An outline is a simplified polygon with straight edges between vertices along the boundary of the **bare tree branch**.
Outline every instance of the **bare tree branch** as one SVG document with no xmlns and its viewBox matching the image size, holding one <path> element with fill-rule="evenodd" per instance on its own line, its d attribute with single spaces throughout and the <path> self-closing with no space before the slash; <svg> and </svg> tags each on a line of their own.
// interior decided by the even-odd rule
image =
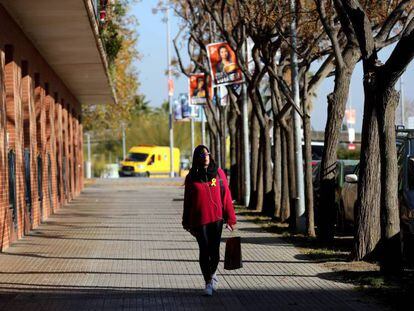
<svg viewBox="0 0 414 311">
<path fill-rule="evenodd" d="M 338 68 L 337 69 L 341 70 L 345 65 L 342 54 L 340 45 L 338 39 L 338 33 L 335 29 L 332 22 L 332 18 L 328 18 L 326 14 L 325 8 L 325 4 L 326 0 L 316 0 L 319 16 L 320 14 L 320 19 L 325 30 L 329 38 L 330 38 Z"/>
<path fill-rule="evenodd" d="M 385 78 L 385 83 L 391 83 L 393 86 L 405 70 L 414 57 L 414 17 L 408 25 L 404 32 L 400 40 L 385 64 L 381 69 L 386 73 Z"/>
<path fill-rule="evenodd" d="M 384 41 L 388 38 L 393 28 L 397 22 L 398 22 L 408 6 L 412 3 L 412 0 L 402 0 L 397 6 L 388 16 L 384 23 L 383 23 L 382 27 L 378 33 L 375 38 L 378 42 Z"/>
</svg>

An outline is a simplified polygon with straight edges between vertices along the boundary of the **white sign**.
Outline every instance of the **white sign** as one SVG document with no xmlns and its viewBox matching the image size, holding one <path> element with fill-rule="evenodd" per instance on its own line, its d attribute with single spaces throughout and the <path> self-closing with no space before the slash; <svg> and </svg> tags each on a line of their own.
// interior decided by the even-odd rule
<svg viewBox="0 0 414 311">
<path fill-rule="evenodd" d="M 353 128 L 348 128 L 348 132 L 349 142 L 352 143 L 355 141 L 355 129 Z"/>
<path fill-rule="evenodd" d="M 229 102 L 229 96 L 228 91 L 226 86 L 219 86 L 219 102 L 220 106 L 227 106 Z"/>
</svg>

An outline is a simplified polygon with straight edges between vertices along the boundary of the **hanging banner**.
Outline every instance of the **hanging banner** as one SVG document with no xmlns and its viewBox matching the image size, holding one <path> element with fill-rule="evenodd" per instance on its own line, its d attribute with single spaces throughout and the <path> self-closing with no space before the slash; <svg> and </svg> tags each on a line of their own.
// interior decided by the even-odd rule
<svg viewBox="0 0 414 311">
<path fill-rule="evenodd" d="M 189 101 L 191 105 L 203 105 L 207 103 L 207 86 L 208 88 L 208 94 L 212 100 L 213 94 L 212 83 L 210 78 L 206 77 L 204 73 L 198 73 L 196 74 L 192 74 L 189 79 Z"/>
<path fill-rule="evenodd" d="M 182 111 L 181 102 L 178 100 L 174 100 L 173 110 L 174 112 L 174 120 L 179 121 L 177 120 L 182 120 Z"/>
<path fill-rule="evenodd" d="M 345 110 L 345 114 L 346 120 L 348 124 L 355 124 L 356 122 L 356 110 L 354 108 L 350 108 Z"/>
<path fill-rule="evenodd" d="M 172 79 L 168 79 L 168 95 L 172 97 L 174 94 L 174 81 Z"/>
<path fill-rule="evenodd" d="M 188 103 L 188 95 L 184 93 L 181 93 L 178 97 L 178 98 L 174 100 L 174 104 L 173 108 L 174 114 L 174 120 L 177 121 L 189 121 L 191 116 L 191 111 L 192 113 L 191 107 Z"/>
<path fill-rule="evenodd" d="M 214 43 L 207 45 L 207 50 L 210 67 L 213 78 L 213 82 L 214 86 L 226 85 L 233 84 L 238 84 L 243 82 L 243 77 L 241 69 L 238 67 L 236 55 L 228 43 L 224 42 L 219 43 Z"/>
<path fill-rule="evenodd" d="M 188 100 L 188 95 L 184 93 L 181 93 L 179 97 L 179 101 L 181 105 L 182 118 L 185 119 L 189 118 L 191 114 L 191 111 Z"/>
<path fill-rule="evenodd" d="M 191 105 L 191 118 L 196 122 L 201 122 L 202 120 L 201 111 L 202 113 L 203 106 L 199 105 Z"/>
</svg>

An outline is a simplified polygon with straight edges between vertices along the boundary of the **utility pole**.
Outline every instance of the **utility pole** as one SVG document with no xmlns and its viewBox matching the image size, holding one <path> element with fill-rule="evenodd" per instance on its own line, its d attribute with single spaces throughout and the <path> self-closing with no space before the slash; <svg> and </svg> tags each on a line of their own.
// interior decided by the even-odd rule
<svg viewBox="0 0 414 311">
<path fill-rule="evenodd" d="M 296 192 L 296 204 L 295 208 L 296 212 L 296 230 L 299 232 L 306 232 L 305 206 L 304 187 L 304 180 L 303 169 L 304 171 L 302 152 L 302 135 L 300 115 L 296 109 L 292 108 L 292 115 L 294 126 L 295 148 Z M 296 107 L 300 107 L 299 87 L 297 58 L 296 49 L 297 45 L 296 28 L 296 5 L 295 0 L 290 0 L 290 10 L 292 15 L 291 28 L 291 81 L 294 100 Z"/>
<path fill-rule="evenodd" d="M 201 116 L 201 123 L 202 139 L 202 145 L 206 145 L 206 134 L 205 121 L 205 117 L 204 106 L 201 106 L 201 112 L 200 110 Z"/>
<path fill-rule="evenodd" d="M 244 147 L 243 151 L 245 179 L 244 181 L 245 185 L 244 186 L 245 190 L 244 197 L 244 205 L 248 207 L 250 200 L 250 188 L 251 184 L 250 165 L 250 155 L 249 136 L 249 132 L 248 128 L 249 124 L 248 113 L 248 103 L 247 88 L 244 82 L 242 85 L 242 97 L 243 95 L 242 104 L 242 116 L 243 138 L 243 143 Z M 243 56 L 243 60 L 248 64 L 247 53 L 247 43 L 245 42 L 242 50 Z"/>
<path fill-rule="evenodd" d="M 87 154 L 86 171 L 86 178 L 90 179 L 92 176 L 92 170 L 91 155 L 91 151 L 90 134 L 88 133 L 86 133 L 87 139 Z"/>
<path fill-rule="evenodd" d="M 190 116 L 190 120 L 191 134 L 191 155 L 193 152 L 195 147 L 194 130 L 194 117 L 192 116 Z M 193 159 L 192 160 L 193 162 Z"/>
<path fill-rule="evenodd" d="M 170 16 L 169 18 L 170 10 L 170 3 L 171 2 L 167 1 L 167 10 L 166 14 L 167 26 L 167 54 L 168 76 L 168 92 L 169 114 L 169 130 L 170 152 L 170 177 L 173 178 L 174 176 L 174 159 L 173 148 L 174 144 L 173 127 L 173 105 L 172 100 L 173 92 L 171 62 L 170 39 Z"/>
<path fill-rule="evenodd" d="M 400 98 L 401 116 L 401 123 L 404 127 L 405 125 L 405 111 L 404 96 L 403 81 L 403 77 L 401 74 L 400 81 Z"/>
<path fill-rule="evenodd" d="M 122 123 L 122 139 L 123 155 L 123 160 L 127 159 L 126 158 L 126 132 L 125 125 L 126 124 Z"/>
</svg>

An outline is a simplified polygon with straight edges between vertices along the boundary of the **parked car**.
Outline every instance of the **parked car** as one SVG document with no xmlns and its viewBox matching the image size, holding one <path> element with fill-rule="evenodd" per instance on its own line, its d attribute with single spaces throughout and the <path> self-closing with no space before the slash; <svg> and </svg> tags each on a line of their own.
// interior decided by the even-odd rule
<svg viewBox="0 0 414 311">
<path fill-rule="evenodd" d="M 343 189 L 345 180 L 345 176 L 353 172 L 355 168 L 359 162 L 358 160 L 337 160 L 336 171 L 335 197 L 336 206 L 334 210 L 338 210 L 339 203 Z M 316 162 L 316 163 L 313 169 L 313 183 L 314 199 L 314 203 L 315 219 L 317 219 L 318 208 L 320 201 L 320 177 L 321 179 L 320 172 L 320 162 Z"/>
<path fill-rule="evenodd" d="M 397 134 L 398 170 L 399 179 L 398 186 L 399 199 L 400 219 L 401 231 L 403 244 L 402 246 L 405 256 L 410 262 L 414 262 L 414 130 L 402 130 L 398 129 Z M 345 228 L 349 229 L 353 227 L 355 218 L 355 211 L 357 196 L 358 186 L 359 166 L 357 166 L 353 173 L 345 176 L 345 181 L 340 201 L 338 223 L 342 222 Z"/>
</svg>

